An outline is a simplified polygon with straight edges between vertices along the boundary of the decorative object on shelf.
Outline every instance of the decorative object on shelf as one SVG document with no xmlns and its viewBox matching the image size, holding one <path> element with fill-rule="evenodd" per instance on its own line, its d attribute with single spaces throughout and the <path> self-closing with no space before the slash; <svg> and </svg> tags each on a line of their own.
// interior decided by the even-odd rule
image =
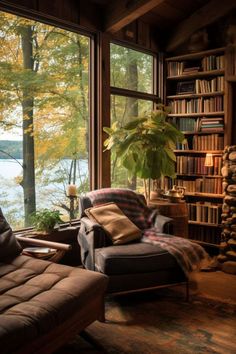
<svg viewBox="0 0 236 354">
<path fill-rule="evenodd" d="M 172 189 L 168 190 L 165 194 L 165 198 L 166 196 L 168 200 L 173 203 L 179 203 L 184 197 L 185 191 L 185 187 L 181 187 L 174 185 Z"/>
<path fill-rule="evenodd" d="M 69 223 L 71 227 L 72 225 L 72 219 L 75 219 L 75 201 L 78 197 L 77 192 L 77 186 L 74 184 L 69 184 L 66 189 L 67 193 L 67 197 L 68 197 L 70 201 L 69 214 Z"/>
<path fill-rule="evenodd" d="M 188 81 L 178 82 L 177 84 L 177 88 L 176 93 L 179 95 L 187 93 L 195 93 L 195 82 L 193 79 L 192 81 Z"/>
<path fill-rule="evenodd" d="M 189 51 L 192 52 L 196 52 L 204 50 L 206 50 L 208 46 L 209 41 L 208 38 L 208 34 L 206 28 L 199 30 L 192 34 L 189 40 L 188 47 Z"/>
<path fill-rule="evenodd" d="M 39 210 L 32 214 L 31 217 L 32 223 L 36 230 L 41 231 L 48 233 L 52 232 L 57 224 L 63 222 L 60 217 L 60 211 L 47 209 L 45 208 L 46 209 Z"/>
<path fill-rule="evenodd" d="M 146 113 L 130 122 L 123 127 L 116 122 L 109 128 L 105 127 L 104 130 L 109 136 L 104 143 L 106 150 L 113 150 L 120 164 L 128 170 L 130 179 L 136 175 L 144 180 L 145 195 L 148 200 L 150 199 L 150 179 L 156 180 L 164 176 L 175 177 L 175 165 L 176 157 L 174 151 L 177 142 L 181 142 L 185 139 L 182 132 L 178 130 L 175 126 L 167 121 L 168 113 L 170 113 L 170 108 L 159 103 L 157 110 Z"/>
<path fill-rule="evenodd" d="M 222 173 L 224 178 L 223 182 L 223 186 L 225 194 L 222 209 L 222 226 L 223 228 L 221 236 L 220 253 L 218 260 L 221 264 L 221 269 L 227 273 L 236 274 L 236 145 L 231 146 L 226 146 L 224 150 L 223 157 L 223 164 Z"/>
</svg>

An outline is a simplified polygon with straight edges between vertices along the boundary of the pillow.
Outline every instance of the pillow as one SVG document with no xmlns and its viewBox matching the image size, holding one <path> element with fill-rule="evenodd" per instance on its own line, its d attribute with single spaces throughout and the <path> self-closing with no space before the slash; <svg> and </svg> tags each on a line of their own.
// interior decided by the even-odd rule
<svg viewBox="0 0 236 354">
<path fill-rule="evenodd" d="M 94 220 L 101 225 L 108 234 L 112 241 L 114 245 L 123 244 L 127 243 L 134 240 L 140 239 L 142 234 L 141 230 L 127 218 L 118 206 L 114 203 L 108 203 L 100 206 L 89 208 L 84 211 L 89 218 Z"/>
<path fill-rule="evenodd" d="M 0 261 L 1 261 L 7 258 L 12 258 L 20 254 L 22 250 L 21 246 L 20 246 L 15 237 L 13 233 L 11 228 L 3 215 L 1 208 L 0 209 Z"/>
</svg>

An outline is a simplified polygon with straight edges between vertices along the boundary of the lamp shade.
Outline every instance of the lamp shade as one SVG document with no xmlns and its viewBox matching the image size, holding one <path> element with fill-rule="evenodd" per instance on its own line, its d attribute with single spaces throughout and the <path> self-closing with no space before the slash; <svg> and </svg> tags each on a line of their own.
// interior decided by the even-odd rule
<svg viewBox="0 0 236 354">
<path fill-rule="evenodd" d="M 207 153 L 205 159 L 205 163 L 203 164 L 207 167 L 212 167 L 213 165 L 213 155 L 209 153 Z"/>
</svg>

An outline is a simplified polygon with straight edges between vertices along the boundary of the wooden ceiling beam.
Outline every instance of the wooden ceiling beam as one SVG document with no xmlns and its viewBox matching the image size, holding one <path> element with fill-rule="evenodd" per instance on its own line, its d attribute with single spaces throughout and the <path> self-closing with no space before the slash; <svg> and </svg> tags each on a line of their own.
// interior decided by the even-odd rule
<svg viewBox="0 0 236 354">
<path fill-rule="evenodd" d="M 131 0 L 115 0 L 117 1 L 112 1 L 110 6 L 108 6 L 106 13 L 105 31 L 107 32 L 114 33 L 118 31 L 141 16 L 150 11 L 155 7 L 166 0 L 135 0 L 137 1 Z"/>
<path fill-rule="evenodd" d="M 174 51 L 177 47 L 186 41 L 193 33 L 202 28 L 216 21 L 225 15 L 231 10 L 236 7 L 236 0 L 211 0 L 205 5 L 199 9 L 195 12 L 179 25 L 175 28 L 174 33 L 169 40 L 166 46 L 166 51 L 170 52 Z"/>
</svg>

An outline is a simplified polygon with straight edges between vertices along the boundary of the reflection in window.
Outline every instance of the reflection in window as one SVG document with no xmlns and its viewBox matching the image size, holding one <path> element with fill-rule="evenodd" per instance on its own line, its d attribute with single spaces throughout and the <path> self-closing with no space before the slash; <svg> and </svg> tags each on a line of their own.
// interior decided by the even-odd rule
<svg viewBox="0 0 236 354">
<path fill-rule="evenodd" d="M 110 49 L 111 73 L 111 86 L 121 88 L 142 92 L 149 93 L 153 93 L 153 56 L 125 47 L 111 43 Z"/>
<path fill-rule="evenodd" d="M 66 187 L 68 183 L 74 183 L 78 186 L 79 192 L 87 190 L 89 177 L 88 164 L 89 153 L 88 148 L 89 126 L 89 83 L 90 39 L 82 35 L 6 13 L 0 11 L 0 160 L 0 205 L 10 224 L 16 228 L 30 225 L 30 215 L 35 209 L 48 208 L 61 210 L 64 220 L 68 219 L 69 205 L 66 195 Z"/>
</svg>

